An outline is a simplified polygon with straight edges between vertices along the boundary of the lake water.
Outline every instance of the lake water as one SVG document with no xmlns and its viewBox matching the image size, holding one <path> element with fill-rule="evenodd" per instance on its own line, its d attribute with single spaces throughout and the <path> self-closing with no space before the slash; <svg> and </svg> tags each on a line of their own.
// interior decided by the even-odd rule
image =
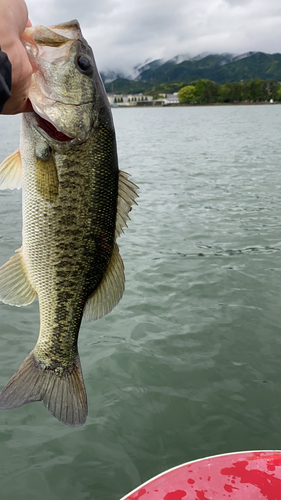
<svg viewBox="0 0 281 500">
<path fill-rule="evenodd" d="M 139 205 L 133 209 L 129 227 L 119 241 L 126 272 L 126 291 L 120 304 L 106 317 L 93 323 L 83 322 L 79 339 L 79 347 L 89 404 L 89 416 L 85 427 L 72 429 L 55 420 L 41 403 L 33 403 L 17 409 L 0 411 L 0 498 L 12 500 L 117 500 L 144 481 L 166 469 L 187 461 L 211 455 L 242 450 L 281 449 L 281 340 L 280 317 L 281 285 L 281 190 L 280 175 L 281 153 L 281 105 L 262 106 L 113 109 L 118 141 L 120 168 L 130 174 L 139 187 Z M 3 387 L 35 344 L 39 329 L 38 301 L 25 308 L 15 308 L 0 304 L 0 387 Z M 1 191 L 0 196 L 0 256 L 2 265 L 21 245 L 21 192 Z M 0 117 L 1 160 L 18 147 L 19 117 Z"/>
</svg>

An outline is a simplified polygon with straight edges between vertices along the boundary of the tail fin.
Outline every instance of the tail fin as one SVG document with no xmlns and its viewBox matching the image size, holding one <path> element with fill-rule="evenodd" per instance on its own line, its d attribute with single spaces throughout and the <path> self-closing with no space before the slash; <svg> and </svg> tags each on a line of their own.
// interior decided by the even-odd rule
<svg viewBox="0 0 281 500">
<path fill-rule="evenodd" d="M 76 356 L 73 366 L 71 370 L 58 373 L 54 370 L 41 367 L 37 362 L 33 350 L 0 393 L 0 409 L 6 409 L 15 408 L 28 403 L 43 400 L 44 404 L 54 417 L 66 424 L 72 426 L 81 426 L 86 422 L 87 414 L 87 399 L 80 362 L 79 355 Z"/>
</svg>

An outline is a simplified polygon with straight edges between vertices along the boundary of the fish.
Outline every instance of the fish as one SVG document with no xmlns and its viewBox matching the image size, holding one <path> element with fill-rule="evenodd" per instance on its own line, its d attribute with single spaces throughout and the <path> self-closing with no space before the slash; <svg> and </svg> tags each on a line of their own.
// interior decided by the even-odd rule
<svg viewBox="0 0 281 500">
<path fill-rule="evenodd" d="M 0 299 L 3 303 L 15 306 L 27 306 L 38 296 L 40 316 L 40 330 L 36 345 L 0 393 L 0 409 L 9 409 L 40 400 L 54 417 L 71 427 L 85 425 L 88 411 L 87 399 L 77 344 L 82 319 L 95 320 L 109 313 L 118 303 L 124 292 L 124 266 L 116 240 L 121 234 L 129 219 L 129 213 L 137 198 L 137 187 L 118 166 L 116 138 L 111 109 L 97 68 L 92 50 L 83 36 L 78 20 L 47 27 L 39 26 L 27 28 L 21 38 L 33 68 L 32 80 L 29 96 L 33 111 L 22 114 L 20 148 L 3 161 L 0 167 L 0 189 L 22 189 L 22 213 L 23 219 L 22 246 L 0 269 Z"/>
</svg>

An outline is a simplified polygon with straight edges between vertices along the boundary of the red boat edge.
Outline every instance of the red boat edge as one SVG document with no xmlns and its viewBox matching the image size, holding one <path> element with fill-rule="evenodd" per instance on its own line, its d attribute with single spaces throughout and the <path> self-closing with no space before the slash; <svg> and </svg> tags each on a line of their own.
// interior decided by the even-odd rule
<svg viewBox="0 0 281 500">
<path fill-rule="evenodd" d="M 251 451 L 235 452 L 207 457 L 182 464 L 163 472 L 147 481 L 120 499 L 121 500 L 229 500 L 281 500 L 281 450 L 260 450 L 258 451 Z"/>
</svg>

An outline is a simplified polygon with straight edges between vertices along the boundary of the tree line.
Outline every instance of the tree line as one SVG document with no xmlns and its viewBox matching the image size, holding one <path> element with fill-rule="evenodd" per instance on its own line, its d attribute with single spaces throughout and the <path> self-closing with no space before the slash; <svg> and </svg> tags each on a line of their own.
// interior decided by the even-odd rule
<svg viewBox="0 0 281 500">
<path fill-rule="evenodd" d="M 218 84 L 210 80 L 204 79 L 198 79 L 197 81 L 182 87 L 178 92 L 178 96 L 180 103 L 196 103 L 200 104 L 221 103 L 257 102 L 274 101 L 281 101 L 281 85 L 278 81 L 274 80 L 267 81 L 259 79 L 252 79 L 249 81 L 244 81 L 233 83 Z"/>
</svg>

